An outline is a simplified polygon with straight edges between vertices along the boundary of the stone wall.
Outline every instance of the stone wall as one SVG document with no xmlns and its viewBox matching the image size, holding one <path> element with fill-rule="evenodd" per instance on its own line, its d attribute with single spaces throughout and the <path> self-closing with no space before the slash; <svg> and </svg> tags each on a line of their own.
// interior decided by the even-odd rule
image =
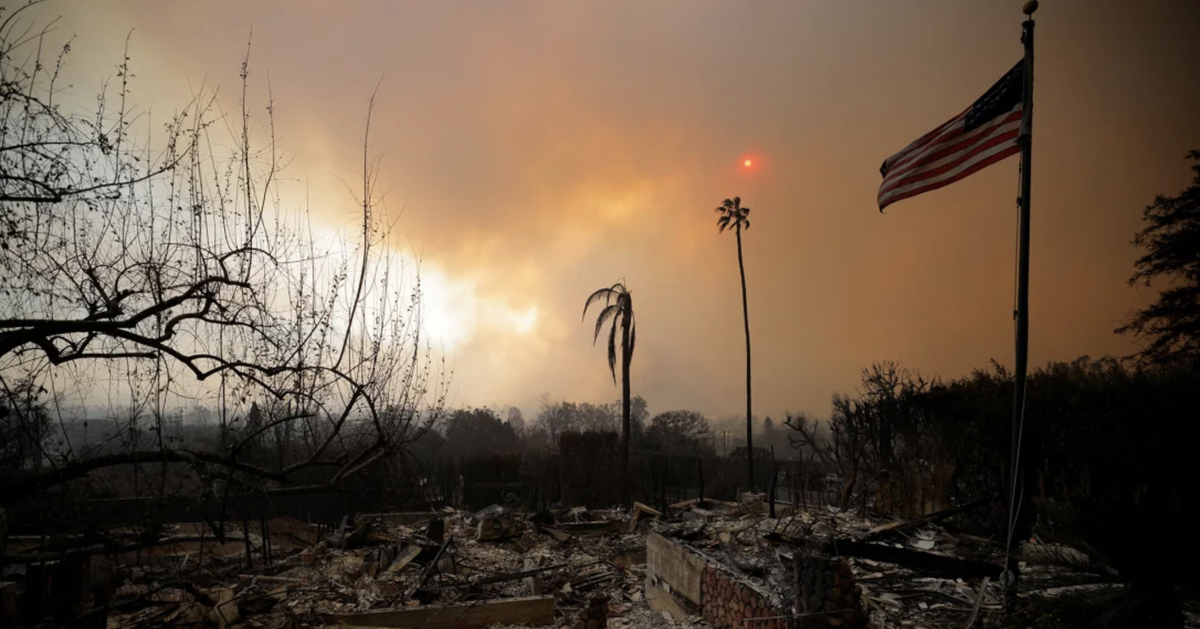
<svg viewBox="0 0 1200 629">
<path fill-rule="evenodd" d="M 785 629 L 788 625 L 789 612 L 783 604 L 772 601 L 770 597 L 745 581 L 726 571 L 710 565 L 705 568 L 702 580 L 702 609 L 704 617 L 709 624 L 718 629 Z"/>
<path fill-rule="evenodd" d="M 827 627 L 842 627 L 850 629 L 866 629 L 867 618 L 861 603 L 861 588 L 855 582 L 851 568 L 845 560 L 803 554 L 797 550 L 794 556 L 794 573 L 797 586 L 795 609 L 799 616 L 797 627 L 801 629 L 823 629 Z"/>
</svg>

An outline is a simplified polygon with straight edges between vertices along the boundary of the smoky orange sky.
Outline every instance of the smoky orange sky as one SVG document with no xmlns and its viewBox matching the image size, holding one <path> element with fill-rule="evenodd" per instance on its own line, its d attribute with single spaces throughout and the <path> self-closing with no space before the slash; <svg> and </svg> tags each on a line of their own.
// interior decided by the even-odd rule
<svg viewBox="0 0 1200 629">
<path fill-rule="evenodd" d="M 755 415 L 780 417 L 787 410 L 828 415 L 831 393 L 851 391 L 870 362 L 889 359 L 943 378 L 962 376 L 994 359 L 1012 365 L 1017 157 L 946 188 L 896 204 L 881 216 L 875 202 L 883 159 L 969 105 L 1020 58 L 1021 2 L 963 0 L 440 2 L 66 0 L 39 7 L 42 15 L 61 14 L 60 30 L 77 35 L 71 62 L 98 80 L 113 73 L 129 30 L 135 100 L 147 108 L 173 108 L 200 82 L 220 86 L 226 108 L 237 104 L 239 68 L 252 33 L 250 89 L 261 119 L 269 78 L 282 145 L 294 158 L 286 174 L 309 182 L 315 214 L 332 228 L 354 223 L 353 201 L 342 183 L 358 171 L 366 101 L 381 78 L 371 142 L 385 153 L 380 178 L 399 233 L 423 259 L 429 323 L 454 366 L 452 405 L 522 406 L 530 416 L 540 394 L 594 403 L 618 398 L 601 346 L 592 346 L 592 321 L 581 322 L 582 302 L 591 291 L 624 278 L 633 292 L 639 333 L 631 384 L 655 412 L 687 407 L 720 417 L 744 411 L 744 343 L 735 238 L 717 232 L 713 207 L 734 194 L 753 210 L 744 250 L 753 348 Z M 1131 340 L 1111 334 L 1128 311 L 1153 299 L 1154 291 L 1127 287 L 1138 251 L 1130 244 L 1145 206 L 1159 193 L 1175 194 L 1190 181 L 1185 151 L 1200 147 L 1200 3 L 1044 0 L 1037 16 L 1030 364 L 1133 351 Z"/>
</svg>

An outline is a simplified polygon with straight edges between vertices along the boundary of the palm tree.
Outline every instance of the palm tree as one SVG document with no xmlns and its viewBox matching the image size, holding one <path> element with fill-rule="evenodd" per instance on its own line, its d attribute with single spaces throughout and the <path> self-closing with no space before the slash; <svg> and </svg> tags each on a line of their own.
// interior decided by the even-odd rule
<svg viewBox="0 0 1200 629">
<path fill-rule="evenodd" d="M 736 236 L 739 268 L 741 278 L 743 311 L 746 343 L 746 439 L 749 481 L 751 490 L 755 487 L 754 460 L 752 440 L 751 350 L 750 331 L 749 327 L 746 282 L 743 257 L 741 232 L 751 226 L 748 217 L 751 208 L 741 206 L 740 196 L 725 200 L 715 211 L 720 214 L 717 223 L 720 233 L 731 227 Z"/>
<path fill-rule="evenodd" d="M 621 456 L 622 500 L 627 503 L 629 498 L 628 466 L 631 423 L 630 369 L 636 338 L 636 328 L 631 294 L 621 281 L 611 287 L 598 289 L 587 298 L 583 314 L 584 319 L 591 304 L 603 302 L 605 306 L 600 312 L 596 321 L 593 344 L 595 344 L 604 325 L 611 320 L 611 326 L 608 343 L 608 362 L 615 383 L 617 329 L 619 324 L 621 331 L 622 369 L 622 447 Z"/>
</svg>

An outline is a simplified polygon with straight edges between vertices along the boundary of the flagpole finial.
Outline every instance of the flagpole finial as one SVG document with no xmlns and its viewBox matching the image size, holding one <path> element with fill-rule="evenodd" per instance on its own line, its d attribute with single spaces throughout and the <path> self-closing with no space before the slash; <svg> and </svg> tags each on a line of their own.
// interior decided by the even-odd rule
<svg viewBox="0 0 1200 629">
<path fill-rule="evenodd" d="M 1027 16 L 1031 16 L 1037 10 L 1039 5 L 1038 0 L 1028 0 L 1023 7 L 1023 13 Z"/>
</svg>

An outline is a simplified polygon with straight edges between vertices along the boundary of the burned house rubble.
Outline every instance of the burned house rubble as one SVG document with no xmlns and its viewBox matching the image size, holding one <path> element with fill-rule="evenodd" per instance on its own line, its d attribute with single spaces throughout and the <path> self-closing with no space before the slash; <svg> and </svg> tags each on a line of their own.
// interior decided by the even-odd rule
<svg viewBox="0 0 1200 629">
<path fill-rule="evenodd" d="M 744 494 L 739 502 L 691 499 L 659 510 L 636 502 L 629 509 L 531 509 L 518 504 L 494 505 L 476 512 L 447 508 L 435 511 L 346 515 L 337 526 L 310 525 L 293 518 L 275 518 L 242 530 L 233 527 L 219 543 L 203 525 L 173 525 L 154 544 L 121 552 L 56 554 L 29 536 L 9 536 L 2 582 L 4 626 L 59 626 L 134 629 L 168 626 L 215 627 L 222 629 L 295 629 L 313 627 L 546 627 L 577 629 L 636 627 L 790 628 L 983 627 L 1005 607 L 1005 592 L 996 579 L 1003 561 L 1003 547 L 992 540 L 954 532 L 938 523 L 938 513 L 913 520 L 888 520 L 826 506 L 807 510 L 768 504 L 760 494 Z M 1040 553 L 1066 552 L 1034 537 L 1021 545 L 1023 579 L 1018 598 L 1047 597 L 1092 586 L 1081 574 L 1037 562 Z"/>
</svg>

